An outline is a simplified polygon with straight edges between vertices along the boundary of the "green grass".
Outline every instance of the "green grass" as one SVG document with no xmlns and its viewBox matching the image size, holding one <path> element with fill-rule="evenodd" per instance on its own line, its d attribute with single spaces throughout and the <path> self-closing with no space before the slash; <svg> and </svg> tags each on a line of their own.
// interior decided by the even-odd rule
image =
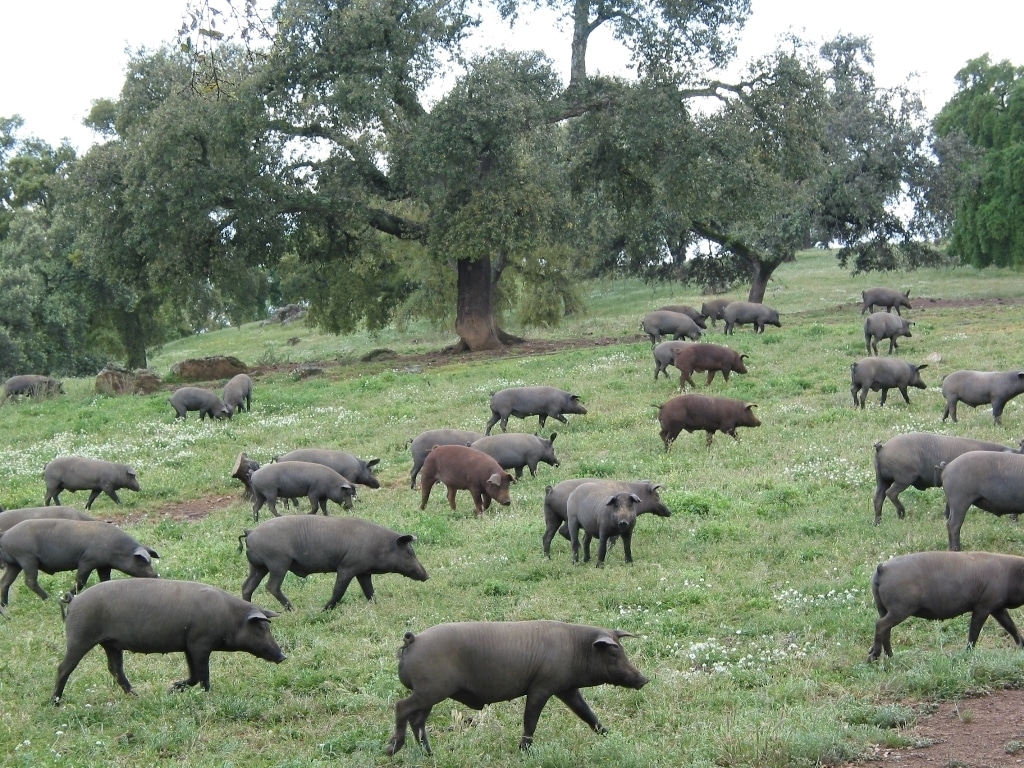
<svg viewBox="0 0 1024 768">
<path fill-rule="evenodd" d="M 139 695 L 123 696 L 95 648 L 72 675 L 59 710 L 47 704 L 64 644 L 57 602 L 38 600 L 19 579 L 12 590 L 9 621 L 0 621 L 0 749 L 4 765 L 394 766 L 815 766 L 863 755 L 871 743 L 900 746 L 901 731 L 928 703 L 1019 684 L 1023 659 L 993 621 L 985 627 L 977 651 L 965 653 L 967 621 L 908 621 L 894 630 L 894 659 L 866 665 L 875 617 L 868 581 L 877 563 L 893 554 L 946 547 L 941 490 L 904 492 L 909 517 L 901 522 L 887 504 L 880 527 L 872 527 L 872 444 L 903 431 L 928 430 L 1014 443 L 1024 434 L 1024 402 L 1010 402 L 997 429 L 988 408 L 962 408 L 960 424 L 942 424 L 939 379 L 956 368 L 1005 369 L 1021 365 L 1024 306 L 1007 302 L 963 309 L 914 304 L 914 338 L 901 340 L 901 356 L 916 363 L 940 354 L 924 373 L 929 390 L 912 390 L 909 408 L 895 392 L 883 409 L 873 392 L 863 413 L 851 405 L 848 367 L 864 354 L 859 292 L 874 284 L 890 284 L 918 298 L 1024 297 L 1024 275 L 1000 270 L 938 270 L 851 279 L 827 253 L 811 252 L 780 269 L 765 300 L 782 314 L 783 327 L 757 336 L 744 327 L 724 342 L 748 355 L 749 374 L 713 383 L 711 392 L 756 402 L 763 427 L 741 430 L 739 443 L 719 434 L 708 451 L 702 435 L 682 435 L 668 454 L 662 448 L 653 406 L 676 394 L 675 380 L 654 382 L 650 346 L 636 330 L 642 313 L 667 302 L 701 304 L 693 290 L 628 281 L 594 286 L 589 312 L 545 333 L 510 328 L 533 338 L 618 337 L 622 343 L 533 357 L 516 354 L 409 369 L 400 359 L 359 364 L 360 355 L 383 346 L 401 354 L 436 351 L 455 339 L 424 326 L 344 337 L 326 336 L 301 325 L 249 325 L 183 340 L 153 352 L 152 364 L 162 375 L 183 358 L 228 353 L 249 363 L 331 361 L 320 378 L 298 379 L 286 370 L 256 378 L 254 412 L 225 423 L 174 422 L 166 392 L 146 397 L 97 397 L 91 380 L 65 381 L 65 398 L 0 407 L 0 503 L 9 508 L 43 503 L 42 465 L 56 454 L 79 453 L 135 465 L 144 490 L 124 493 L 122 510 L 102 496 L 92 511 L 111 520 L 132 515 L 131 534 L 159 551 L 162 577 L 203 580 L 238 594 L 247 569 L 236 538 L 252 516 L 229 472 L 239 450 L 262 462 L 290 448 L 322 445 L 380 458 L 381 490 L 361 490 L 354 513 L 419 537 L 417 552 L 432 578 L 423 584 L 392 575 L 376 577 L 377 601 L 368 605 L 354 584 L 337 610 L 323 613 L 332 577 L 286 578 L 284 588 L 297 610 L 273 620 L 274 633 L 290 659 L 277 667 L 243 654 L 214 654 L 211 691 L 166 692 L 186 671 L 182 654 L 126 656 L 126 671 Z M 383 755 L 401 688 L 394 658 L 404 632 L 454 620 L 551 618 L 623 628 L 638 636 L 624 641 L 631 658 L 652 680 L 641 692 L 605 686 L 584 691 L 610 735 L 597 738 L 556 699 L 547 704 L 530 754 L 517 752 L 524 701 L 496 704 L 476 713 L 450 701 L 437 705 L 428 723 L 435 755 L 427 758 L 412 742 L 394 759 Z M 559 386 L 580 394 L 591 413 L 553 426 L 560 464 L 512 486 L 513 503 L 476 519 L 464 492 L 454 513 L 437 487 L 424 513 L 408 483 L 410 437 L 441 425 L 481 430 L 488 419 L 488 392 L 526 383 Z M 634 537 L 632 567 L 614 547 L 604 569 L 572 565 L 568 543 L 557 537 L 549 561 L 540 554 L 544 485 L 583 475 L 657 479 L 673 518 L 642 517 Z M 1021 525 L 974 510 L 962 529 L 965 549 L 1019 552 L 1024 544 Z M 194 522 L 165 519 L 168 505 L 211 496 L 231 498 L 230 505 Z M 69 588 L 71 573 L 40 578 L 51 594 Z M 511 419 L 510 430 L 534 432 L 537 421 Z M 261 587 L 255 602 L 277 610 L 276 601 Z M 65 503 L 85 504 L 81 493 L 61 497 Z"/>
</svg>

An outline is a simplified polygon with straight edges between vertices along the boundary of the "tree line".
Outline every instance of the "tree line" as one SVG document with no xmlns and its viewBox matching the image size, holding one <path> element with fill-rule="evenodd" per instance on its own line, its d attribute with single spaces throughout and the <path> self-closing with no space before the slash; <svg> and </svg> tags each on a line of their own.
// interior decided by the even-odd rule
<svg viewBox="0 0 1024 768">
<path fill-rule="evenodd" d="M 709 3 L 550 1 L 571 23 L 564 42 L 572 58 L 566 83 L 543 52 L 500 49 L 469 57 L 465 41 L 480 22 L 472 3 L 401 0 L 364 4 L 279 0 L 266 21 L 251 16 L 238 35 L 216 32 L 217 0 L 202 0 L 176 44 L 132 55 L 119 98 L 95 101 L 86 121 L 100 140 L 83 154 L 23 136 L 19 117 L 0 119 L 0 372 L 93 373 L 107 358 L 144 368 L 147 348 L 200 330 L 262 317 L 269 306 L 302 302 L 309 307 L 309 322 L 337 334 L 419 316 L 456 329 L 459 349 L 482 350 L 516 341 L 504 325 L 549 325 L 582 308 L 581 281 L 601 275 L 631 275 L 711 286 L 749 285 L 748 299 L 760 302 L 775 268 L 814 243 L 836 247 L 839 265 L 854 270 L 902 270 L 935 263 L 1016 264 L 1023 260 L 1021 68 L 981 56 L 960 70 L 956 96 L 930 122 L 912 88 L 877 85 L 869 39 L 842 35 L 819 46 L 791 36 L 729 81 L 721 74 L 733 58 L 735 37 L 750 12 L 748 0 Z M 634 77 L 591 76 L 591 36 L 607 27 L 629 50 Z M 507 22 L 536 7 L 532 0 L 504 0 L 494 6 Z"/>
</svg>

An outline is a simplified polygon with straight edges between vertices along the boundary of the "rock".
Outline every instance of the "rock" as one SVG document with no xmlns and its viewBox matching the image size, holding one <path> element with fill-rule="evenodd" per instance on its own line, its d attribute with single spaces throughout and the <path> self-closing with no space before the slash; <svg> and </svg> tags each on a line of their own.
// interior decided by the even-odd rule
<svg viewBox="0 0 1024 768">
<path fill-rule="evenodd" d="M 127 369 L 115 363 L 108 362 L 96 377 L 95 388 L 97 393 L 110 396 L 126 394 L 132 392 L 134 381 L 132 373 Z"/>
<path fill-rule="evenodd" d="M 214 356 L 205 358 L 185 360 L 173 365 L 170 373 L 179 380 L 187 382 L 208 381 L 219 379 L 228 379 L 240 373 L 247 373 L 249 369 L 244 363 L 232 356 Z"/>
<path fill-rule="evenodd" d="M 134 383 L 132 390 L 134 394 L 151 394 L 159 390 L 161 385 L 161 381 L 158 375 L 151 369 L 137 369 L 133 371 Z"/>
</svg>

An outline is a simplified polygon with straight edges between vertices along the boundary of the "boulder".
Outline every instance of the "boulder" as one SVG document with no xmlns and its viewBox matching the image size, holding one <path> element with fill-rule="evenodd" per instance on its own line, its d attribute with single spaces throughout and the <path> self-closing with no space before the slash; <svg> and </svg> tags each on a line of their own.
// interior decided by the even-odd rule
<svg viewBox="0 0 1024 768">
<path fill-rule="evenodd" d="M 97 393 L 109 396 L 127 394 L 131 393 L 134 383 L 134 377 L 129 370 L 115 363 L 108 362 L 96 377 L 95 388 Z"/>
<path fill-rule="evenodd" d="M 246 373 L 250 370 L 244 363 L 232 356 L 213 356 L 204 358 L 184 360 L 173 365 L 171 369 L 171 374 L 180 381 L 188 382 L 209 381 L 219 379 L 229 379 L 240 373 Z"/>
</svg>

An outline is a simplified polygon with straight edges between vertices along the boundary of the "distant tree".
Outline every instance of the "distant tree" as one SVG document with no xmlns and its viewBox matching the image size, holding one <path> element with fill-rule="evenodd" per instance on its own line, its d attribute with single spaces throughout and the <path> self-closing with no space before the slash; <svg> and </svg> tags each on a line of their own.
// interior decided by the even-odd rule
<svg viewBox="0 0 1024 768">
<path fill-rule="evenodd" d="M 948 186 L 943 188 L 944 196 L 938 200 L 952 218 L 951 253 L 976 266 L 1024 266 L 1024 69 L 1004 60 L 994 64 L 987 55 L 970 61 L 956 75 L 958 91 L 935 118 L 936 147 Z"/>
</svg>

